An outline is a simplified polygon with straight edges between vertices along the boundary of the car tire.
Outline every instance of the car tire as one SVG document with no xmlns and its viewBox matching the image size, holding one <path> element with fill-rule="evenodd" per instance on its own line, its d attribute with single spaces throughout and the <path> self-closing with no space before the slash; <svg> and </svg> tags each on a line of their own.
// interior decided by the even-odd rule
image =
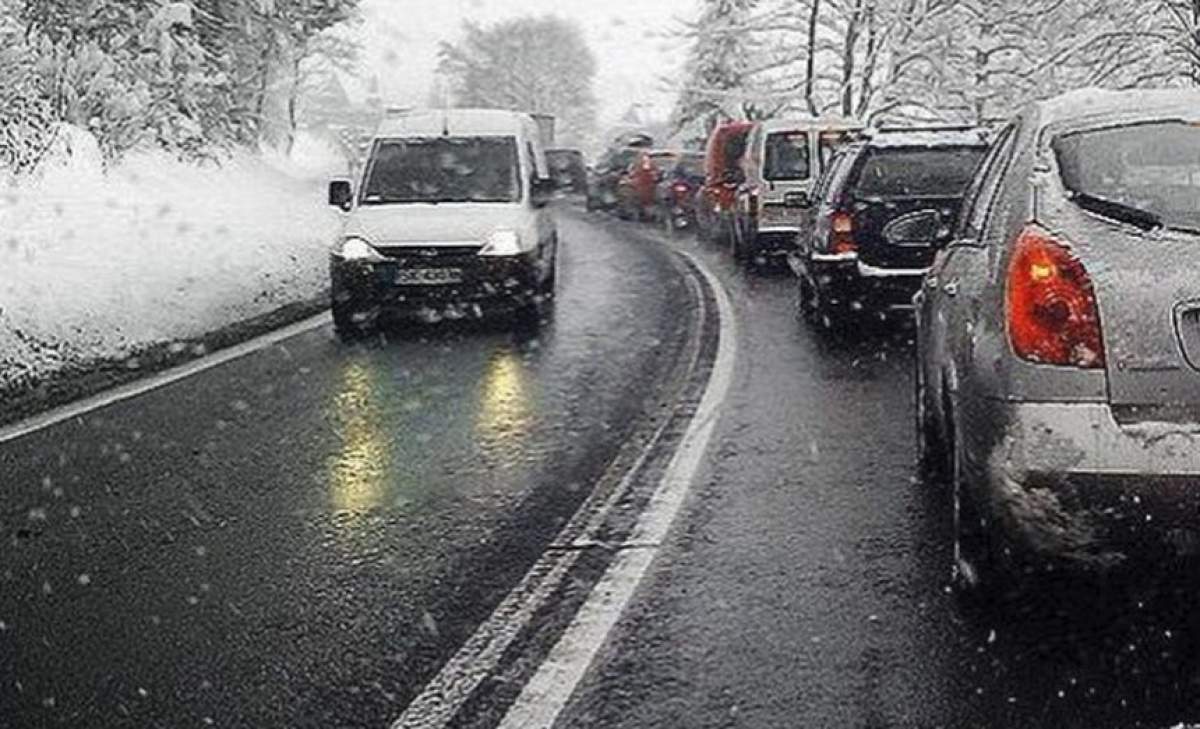
<svg viewBox="0 0 1200 729">
<path fill-rule="evenodd" d="M 990 537 L 991 529 L 980 513 L 966 481 L 964 462 L 966 447 L 958 425 L 953 425 L 951 438 L 953 443 L 948 445 L 953 454 L 950 478 L 952 495 L 953 553 L 951 567 L 952 585 L 961 599 L 980 605 L 987 605 L 996 602 L 1006 588 L 999 570 Z"/>
<path fill-rule="evenodd" d="M 797 291 L 797 310 L 800 317 L 805 321 L 810 323 L 815 321 L 815 310 L 816 305 L 812 286 L 805 275 L 798 276 Z"/>
<path fill-rule="evenodd" d="M 919 348 L 915 356 L 914 376 L 915 406 L 915 433 L 918 474 L 925 482 L 943 483 L 948 475 L 949 467 L 946 449 L 930 411 L 927 385 L 925 381 L 921 352 Z"/>
</svg>

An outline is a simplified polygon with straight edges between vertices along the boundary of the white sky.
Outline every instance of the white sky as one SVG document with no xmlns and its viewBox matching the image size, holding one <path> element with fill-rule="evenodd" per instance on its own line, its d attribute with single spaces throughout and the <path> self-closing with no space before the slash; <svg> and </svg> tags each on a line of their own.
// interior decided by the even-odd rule
<svg viewBox="0 0 1200 729">
<path fill-rule="evenodd" d="M 528 14 L 552 14 L 580 22 L 598 59 L 597 93 L 601 123 L 615 122 L 635 101 L 650 105 L 653 116 L 666 116 L 674 95 L 663 89 L 662 76 L 674 76 L 685 49 L 678 40 L 665 36 L 696 11 L 698 0 L 363 0 L 364 22 L 358 33 L 364 43 L 363 60 L 364 72 L 377 74 L 387 105 L 423 105 L 428 103 L 439 41 L 457 39 L 463 19 L 489 23 L 499 19 Z"/>
</svg>

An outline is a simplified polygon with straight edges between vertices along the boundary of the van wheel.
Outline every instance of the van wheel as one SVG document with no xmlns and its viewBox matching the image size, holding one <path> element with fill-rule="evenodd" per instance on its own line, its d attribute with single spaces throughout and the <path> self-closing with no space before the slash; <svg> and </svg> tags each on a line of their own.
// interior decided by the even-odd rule
<svg viewBox="0 0 1200 729">
<path fill-rule="evenodd" d="M 359 340 L 369 335 L 373 330 L 376 324 L 374 317 L 363 311 L 344 304 L 333 303 L 331 310 L 335 331 L 340 340 L 347 342 Z"/>
</svg>

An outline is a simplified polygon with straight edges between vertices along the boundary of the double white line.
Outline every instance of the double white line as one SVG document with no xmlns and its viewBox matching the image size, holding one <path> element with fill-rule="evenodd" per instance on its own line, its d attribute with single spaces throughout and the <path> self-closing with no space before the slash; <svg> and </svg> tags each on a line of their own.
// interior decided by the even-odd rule
<svg viewBox="0 0 1200 729">
<path fill-rule="evenodd" d="M 501 729 L 550 729 L 562 712 L 622 614 L 661 548 L 690 491 L 716 426 L 720 409 L 733 381 L 737 344 L 733 307 L 720 281 L 695 257 L 682 253 L 704 277 L 715 297 L 719 320 L 718 352 L 703 397 L 658 486 L 628 540 L 638 548 L 621 549 L 566 630 L 525 687 L 500 724 Z M 463 705 L 497 667 L 504 654 L 576 562 L 579 550 L 545 554 L 496 610 L 433 679 L 393 725 L 392 729 L 440 729 L 451 724 Z M 610 502 L 593 515 L 577 543 L 587 540 L 602 524 L 611 504 L 625 492 L 625 482 L 610 495 Z M 656 436 L 626 474 L 626 481 L 632 479 L 658 442 Z"/>
</svg>

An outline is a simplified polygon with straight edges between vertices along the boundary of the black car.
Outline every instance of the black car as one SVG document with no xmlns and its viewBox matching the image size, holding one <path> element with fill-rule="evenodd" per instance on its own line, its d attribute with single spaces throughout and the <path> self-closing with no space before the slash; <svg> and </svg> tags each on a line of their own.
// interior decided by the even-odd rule
<svg viewBox="0 0 1200 729">
<path fill-rule="evenodd" d="M 568 149 L 560 148 L 546 150 L 546 157 L 551 176 L 560 191 L 581 195 L 586 194 L 588 189 L 587 172 L 582 152 L 576 149 Z"/>
<path fill-rule="evenodd" d="M 837 154 L 816 188 L 810 222 L 790 262 L 799 279 L 801 306 L 807 316 L 830 330 L 861 316 L 912 310 L 912 300 L 937 251 L 953 230 L 961 199 L 988 147 L 988 132 L 980 128 L 935 129 L 878 131 Z"/>
</svg>

